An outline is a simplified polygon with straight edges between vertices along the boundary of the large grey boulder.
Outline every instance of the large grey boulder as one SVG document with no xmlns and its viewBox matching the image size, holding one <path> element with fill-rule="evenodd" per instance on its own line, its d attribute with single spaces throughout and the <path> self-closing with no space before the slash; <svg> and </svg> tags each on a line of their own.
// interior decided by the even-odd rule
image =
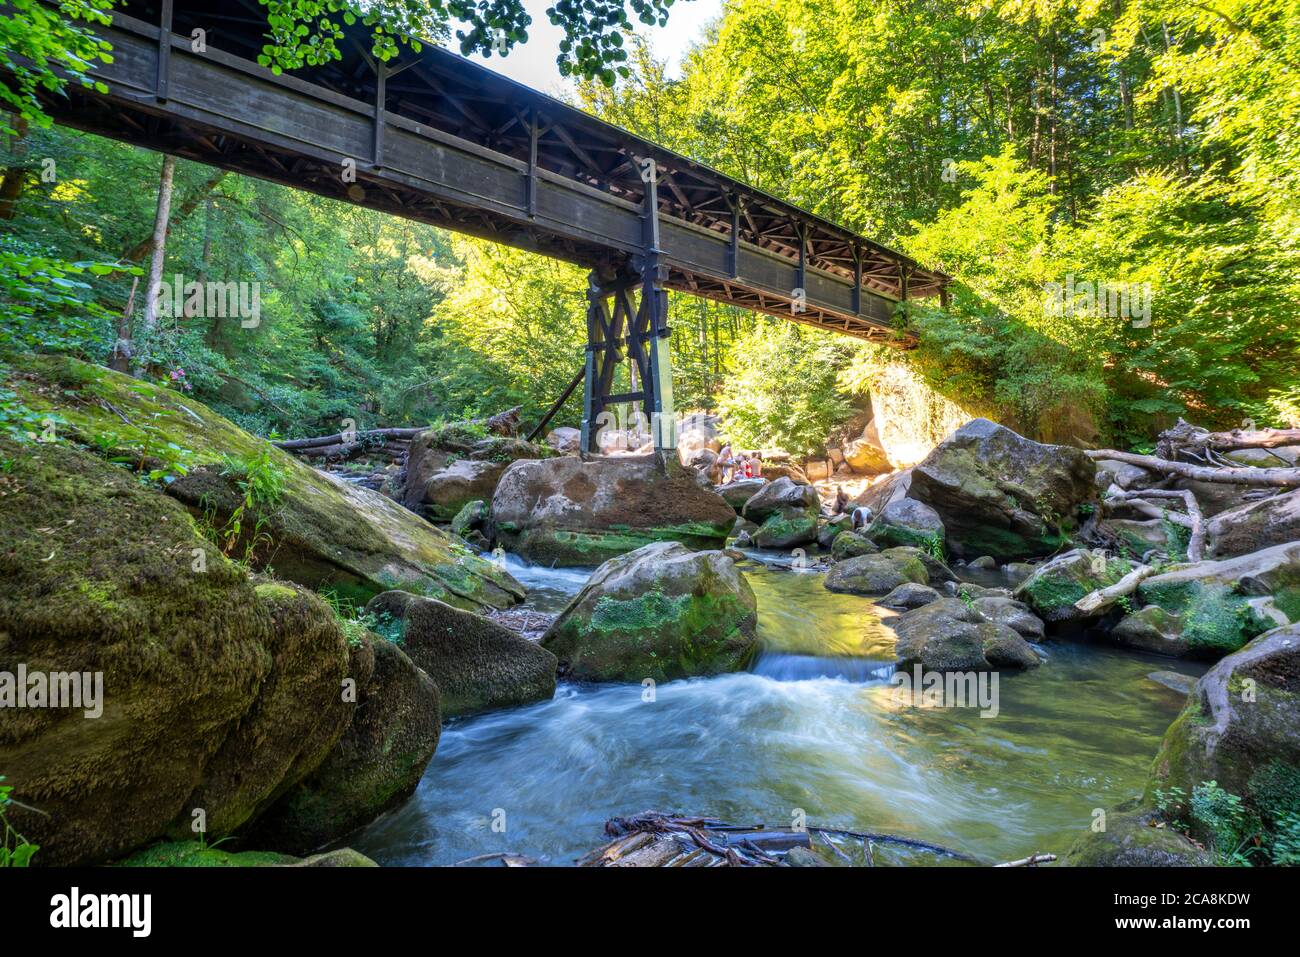
<svg viewBox="0 0 1300 957">
<path fill-rule="evenodd" d="M 579 680 L 641 682 L 648 678 L 659 681 L 745 669 L 757 651 L 757 604 L 753 591 L 730 557 L 719 551 L 693 552 L 678 543 L 663 542 L 649 545 L 604 563 L 549 627 L 541 644 L 559 658 L 565 673 Z"/>
<path fill-rule="evenodd" d="M 865 534 L 880 546 L 915 546 L 938 552 L 943 550 L 945 538 L 945 529 L 942 521 L 935 510 L 922 502 L 909 498 L 902 498 L 886 504 L 879 512 Z"/>
<path fill-rule="evenodd" d="M 1069 849 L 1060 866 L 1109 868 L 1118 867 L 1192 867 L 1213 865 L 1212 855 L 1166 824 L 1154 809 L 1140 806 L 1137 802 L 1129 802 L 1107 813 L 1104 830 L 1085 830 Z"/>
<path fill-rule="evenodd" d="M 1017 669 L 1037 667 L 1039 659 L 1027 642 L 1016 632 L 1006 625 L 984 620 L 977 612 L 957 598 L 943 598 L 884 621 L 897 635 L 895 651 L 902 666 L 918 664 L 926 671 L 986 671 L 1004 667 Z"/>
<path fill-rule="evenodd" d="M 798 484 L 788 477 L 782 477 L 768 483 L 747 500 L 741 512 L 745 518 L 758 522 L 783 509 L 817 510 L 820 506 L 820 495 L 814 487 L 806 484 Z"/>
<path fill-rule="evenodd" d="M 440 691 L 443 714 L 449 717 L 551 699 L 555 691 L 557 663 L 554 655 L 525 638 L 484 617 L 449 606 L 442 602 L 395 590 L 375 597 L 366 607 L 367 614 L 376 617 L 381 629 L 397 638 L 413 662 L 431 677 Z"/>
<path fill-rule="evenodd" d="M 541 459 L 554 454 L 550 448 L 536 445 L 520 439 L 501 436 L 482 436 L 466 429 L 462 423 L 421 432 L 413 439 L 408 450 L 404 482 L 399 496 L 402 504 L 436 522 L 450 522 L 465 505 L 476 499 L 491 501 L 497 484 L 510 462 L 522 459 Z"/>
<path fill-rule="evenodd" d="M 1047 555 L 1058 549 L 1077 525 L 1079 507 L 1097 497 L 1095 464 L 1078 448 L 1037 443 L 986 419 L 974 419 L 953 433 L 911 470 L 907 497 L 926 503 L 937 512 L 946 530 L 949 547 L 959 558 L 989 554 L 1002 561 Z"/>
<path fill-rule="evenodd" d="M 717 487 L 717 491 L 729 505 L 733 507 L 738 513 L 742 512 L 744 505 L 768 484 L 767 479 L 760 478 L 742 479 Z"/>
<path fill-rule="evenodd" d="M 833 592 L 875 596 L 884 596 L 905 583 L 929 584 L 929 577 L 924 563 L 916 556 L 890 556 L 883 554 L 865 554 L 837 562 L 823 580 L 824 587 Z"/>
<path fill-rule="evenodd" d="M 653 542 L 676 541 L 696 549 L 720 548 L 731 532 L 737 515 L 724 499 L 702 483 L 702 477 L 680 464 L 674 454 L 655 454 L 642 456 L 594 457 L 587 460 L 568 456 L 539 461 L 515 461 L 504 473 L 492 500 L 491 513 L 498 543 L 541 565 L 594 566 Z"/>
</svg>

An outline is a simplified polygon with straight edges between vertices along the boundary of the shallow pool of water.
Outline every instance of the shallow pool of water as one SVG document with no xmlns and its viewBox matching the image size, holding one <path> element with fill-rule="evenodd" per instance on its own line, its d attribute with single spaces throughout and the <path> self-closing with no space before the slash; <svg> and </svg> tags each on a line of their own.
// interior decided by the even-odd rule
<svg viewBox="0 0 1300 957">
<path fill-rule="evenodd" d="M 1183 704 L 1179 695 L 1145 677 L 1154 670 L 1202 671 L 1194 665 L 1081 644 L 1054 642 L 1043 645 L 1049 659 L 1034 672 L 1000 678 L 997 717 L 981 717 L 979 710 L 918 708 L 904 704 L 890 682 L 893 634 L 880 623 L 885 613 L 867 599 L 827 592 L 820 574 L 744 564 L 757 597 L 764 650 L 752 672 L 666 683 L 646 702 L 641 685 L 562 685 L 550 702 L 450 722 L 414 798 L 346 842 L 384 864 L 447 864 L 478 855 L 508 851 L 562 865 L 601 843 L 604 820 L 653 808 L 786 827 L 800 809 L 810 823 L 918 837 L 989 859 L 1011 859 L 1039 851 L 1062 853 L 1091 822 L 1093 808 L 1110 807 L 1140 790 L 1160 737 Z M 510 558 L 510 571 L 532 588 L 529 603 L 552 611 L 581 586 L 586 573 L 518 568 Z"/>
</svg>

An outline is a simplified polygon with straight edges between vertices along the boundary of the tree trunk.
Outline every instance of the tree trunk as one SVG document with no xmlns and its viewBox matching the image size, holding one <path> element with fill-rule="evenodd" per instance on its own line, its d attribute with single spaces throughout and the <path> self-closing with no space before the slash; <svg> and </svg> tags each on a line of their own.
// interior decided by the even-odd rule
<svg viewBox="0 0 1300 957">
<path fill-rule="evenodd" d="M 207 199 L 226 174 L 225 170 L 218 170 L 178 206 L 173 216 L 169 217 L 171 223 L 182 223 L 199 205 Z M 154 246 L 154 236 L 152 235 L 124 251 L 122 258 L 132 262 L 139 262 Z"/>
<path fill-rule="evenodd" d="M 174 181 L 175 159 L 169 155 L 164 155 L 161 168 L 156 212 L 152 240 L 152 250 L 141 331 L 147 339 L 156 331 L 159 312 L 159 303 L 166 248 L 166 238 Z M 135 373 L 138 377 L 144 370 L 137 354 Z"/>
<path fill-rule="evenodd" d="M 12 220 L 16 214 L 17 206 L 26 182 L 32 170 L 20 160 L 26 155 L 26 145 L 23 141 L 28 131 L 28 122 L 17 116 L 9 122 L 17 134 L 11 138 L 11 152 L 14 165 L 7 167 L 0 178 L 0 220 Z"/>
</svg>

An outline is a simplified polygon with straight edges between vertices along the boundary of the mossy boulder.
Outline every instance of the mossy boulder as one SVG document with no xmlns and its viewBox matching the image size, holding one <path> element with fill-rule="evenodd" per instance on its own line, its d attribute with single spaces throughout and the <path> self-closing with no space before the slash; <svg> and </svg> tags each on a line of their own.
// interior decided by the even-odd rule
<svg viewBox="0 0 1300 957">
<path fill-rule="evenodd" d="M 1034 442 L 988 420 L 974 419 L 955 431 L 912 469 L 906 496 L 924 503 L 936 511 L 945 527 L 949 549 L 959 557 L 990 555 L 1002 561 L 1047 555 L 1058 549 L 1076 526 L 1080 506 L 1096 498 L 1095 465 L 1080 449 Z"/>
<path fill-rule="evenodd" d="M 894 546 L 882 550 L 881 554 L 898 562 L 904 562 L 914 560 L 920 561 L 926 570 L 928 578 L 931 584 L 938 584 L 958 581 L 950 568 L 943 561 L 924 549 L 913 546 Z"/>
<path fill-rule="evenodd" d="M 141 483 L 133 473 L 62 441 L 18 446 L 0 439 L 0 580 L 0 672 L 102 673 L 102 713 L 94 718 L 66 708 L 0 708 L 0 766 L 20 801 L 45 813 L 11 808 L 11 823 L 41 847 L 40 862 L 55 865 L 92 863 L 115 858 L 157 837 L 192 837 L 193 811 L 202 810 L 209 836 L 221 837 L 249 821 L 318 766 L 350 723 L 351 711 L 338 692 L 350 669 L 347 639 L 331 609 L 317 597 L 289 583 L 261 582 L 225 557 L 197 531 L 191 514 L 178 502 Z"/>
<path fill-rule="evenodd" d="M 558 657 L 565 672 L 578 680 L 639 682 L 648 678 L 659 681 L 745 669 L 757 652 L 757 603 L 751 588 L 732 560 L 720 551 L 693 552 L 678 543 L 656 543 L 604 563 L 554 621 L 542 639 L 542 645 Z"/>
<path fill-rule="evenodd" d="M 824 579 L 824 585 L 829 591 L 872 596 L 884 596 L 899 586 L 909 582 L 928 585 L 930 581 L 924 562 L 917 556 L 891 556 L 882 554 L 867 554 L 837 562 Z"/>
<path fill-rule="evenodd" d="M 900 546 L 914 546 L 939 552 L 943 550 L 945 539 L 944 525 L 937 512 L 926 504 L 910 498 L 902 498 L 886 504 L 877 515 L 865 533 L 867 537 L 881 547 Z"/>
<path fill-rule="evenodd" d="M 1037 567 L 1030 576 L 1016 588 L 1013 596 L 1031 607 L 1048 624 L 1082 621 L 1100 614 L 1083 612 L 1074 607 L 1077 601 L 1095 590 L 1113 585 L 1133 569 L 1133 565 L 1129 560 L 1113 557 L 1100 550 L 1077 549 L 1061 555 Z"/>
<path fill-rule="evenodd" d="M 1242 798 L 1247 811 L 1269 827 L 1288 814 L 1300 814 L 1300 626 L 1290 625 L 1269 631 L 1217 663 L 1197 683 L 1183 711 L 1166 732 L 1152 768 L 1146 791 L 1147 802 L 1152 802 L 1158 789 L 1180 788 L 1187 796 L 1202 782 L 1214 781 L 1224 790 Z"/>
<path fill-rule="evenodd" d="M 317 590 L 329 590 L 360 604 L 382 591 L 399 588 L 429 595 L 466 608 L 505 607 L 520 601 L 525 591 L 507 573 L 379 493 L 326 475 L 246 432 L 187 396 L 68 357 L 12 357 L 9 384 L 27 406 L 54 419 L 57 438 L 153 475 L 202 522 L 226 537 L 232 517 L 242 504 L 241 533 L 230 549 L 260 568 L 273 567 L 277 576 Z M 254 476 L 273 479 L 282 489 L 272 502 L 249 505 L 243 488 Z"/>
<path fill-rule="evenodd" d="M 441 694 L 442 714 L 449 717 L 551 699 L 556 687 L 557 660 L 553 654 L 491 620 L 432 599 L 396 591 L 379 595 L 367 605 L 366 612 L 381 621 L 393 623 L 385 631 L 400 642 L 410 658 L 434 680 Z"/>
<path fill-rule="evenodd" d="M 463 537 L 472 531 L 480 531 L 487 526 L 490 516 L 489 508 L 484 500 L 474 500 L 467 503 L 457 514 L 450 525 L 453 533 Z"/>
<path fill-rule="evenodd" d="M 1098 523 L 1099 533 L 1117 542 L 1117 551 L 1123 556 L 1150 563 L 1153 555 L 1166 557 L 1174 561 L 1185 560 L 1189 530 L 1162 519 L 1141 520 L 1121 519 L 1107 519 Z"/>
<path fill-rule="evenodd" d="M 427 430 L 416 436 L 410 444 L 397 498 L 408 508 L 437 522 L 450 522 L 467 503 L 476 499 L 491 501 L 497 484 L 510 462 L 525 459 L 541 459 L 554 456 L 557 452 L 548 446 L 534 444 L 518 438 L 488 434 L 481 424 L 458 422 Z"/>
<path fill-rule="evenodd" d="M 925 672 L 970 671 L 987 671 L 999 668 L 1031 668 L 1039 665 L 1039 659 L 1025 639 L 1007 625 L 984 620 L 978 613 L 959 599 L 943 598 L 884 621 L 897 635 L 895 650 L 901 667 L 920 665 Z"/>
<path fill-rule="evenodd" d="M 1143 604 L 1157 605 L 1181 621 L 1180 637 L 1186 646 L 1184 653 L 1193 657 L 1214 659 L 1237 650 L 1254 637 L 1278 625 L 1300 621 L 1300 542 L 1274 546 L 1243 556 L 1185 565 L 1142 581 L 1137 593 Z"/>
<path fill-rule="evenodd" d="M 656 454 L 582 458 L 568 456 L 541 461 L 517 461 L 510 466 L 499 483 L 490 509 L 497 543 L 535 563 L 562 566 L 595 566 L 654 542 L 674 541 L 696 549 L 714 549 L 723 546 L 735 523 L 736 513 L 699 475 L 681 465 L 673 454 Z"/>
<path fill-rule="evenodd" d="M 839 535 L 852 529 L 852 520 L 850 515 L 842 514 L 833 517 L 821 525 L 817 534 L 817 544 L 823 548 L 829 549 L 833 547 L 834 542 Z"/>
<path fill-rule="evenodd" d="M 984 620 L 1008 626 L 1031 642 L 1043 640 L 1045 630 L 1043 621 L 1024 604 L 1011 598 L 993 595 L 988 595 L 975 598 L 971 601 L 971 607 Z"/>
<path fill-rule="evenodd" d="M 864 555 L 875 554 L 881 551 L 877 545 L 860 532 L 851 531 L 842 531 L 833 540 L 831 548 L 831 556 L 834 561 L 839 562 Z"/>
<path fill-rule="evenodd" d="M 1206 525 L 1208 553 L 1216 559 L 1247 554 L 1270 546 L 1300 541 L 1300 489 L 1224 511 L 1213 517 Z"/>
<path fill-rule="evenodd" d="M 303 854 L 340 838 L 405 801 L 414 791 L 436 749 L 441 729 L 439 691 L 432 679 L 413 663 L 399 646 L 372 633 L 352 648 L 354 684 L 343 690 L 354 713 L 347 729 L 321 765 L 288 793 L 248 830 L 245 840 L 250 845 Z"/>
<path fill-rule="evenodd" d="M 1172 828 L 1166 827 L 1157 812 L 1136 802 L 1129 802 L 1107 813 L 1104 830 L 1083 832 L 1070 847 L 1060 866 L 1081 867 L 1190 867 L 1213 865 L 1212 855 Z"/>
<path fill-rule="evenodd" d="M 818 514 L 816 509 L 789 506 L 779 508 L 766 516 L 753 536 L 754 543 L 761 548 L 789 548 L 814 542 L 817 536 Z"/>
</svg>

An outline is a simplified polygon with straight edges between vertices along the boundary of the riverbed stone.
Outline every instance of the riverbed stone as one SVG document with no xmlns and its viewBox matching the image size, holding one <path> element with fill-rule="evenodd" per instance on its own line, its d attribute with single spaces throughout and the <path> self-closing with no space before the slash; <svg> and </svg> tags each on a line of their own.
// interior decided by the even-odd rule
<svg viewBox="0 0 1300 957">
<path fill-rule="evenodd" d="M 897 635 L 895 650 L 901 666 L 919 665 L 926 671 L 986 671 L 1004 667 L 1016 669 L 1037 667 L 1039 660 L 1032 648 L 1016 631 L 1004 625 L 983 620 L 979 614 L 957 598 L 943 598 L 884 621 Z"/>
<path fill-rule="evenodd" d="M 1194 657 L 1215 659 L 1241 648 L 1249 640 L 1275 626 L 1300 620 L 1300 542 L 1277 545 L 1247 555 L 1184 565 L 1144 580 L 1136 591 L 1142 603 L 1157 605 L 1182 619 L 1181 637 L 1187 644 L 1186 654 Z"/>
<path fill-rule="evenodd" d="M 1163 686 L 1179 694 L 1188 695 L 1195 689 L 1198 679 L 1194 676 L 1167 670 L 1162 670 L 1147 674 L 1147 679 Z"/>
<path fill-rule="evenodd" d="M 548 700 L 553 696 L 556 684 L 557 660 L 549 651 L 491 620 L 438 601 L 395 590 L 376 597 L 366 607 L 367 614 L 374 617 L 384 631 L 400 643 L 413 662 L 431 677 L 440 692 L 442 715 L 449 717 Z"/>
<path fill-rule="evenodd" d="M 80 711 L 46 707 L 0 707 L 0 766 L 17 800 L 44 813 L 9 807 L 9 822 L 39 847 L 37 864 L 88 865 L 121 856 L 153 839 L 190 836 L 191 809 L 204 807 L 210 834 L 229 833 L 258 815 L 277 795 L 315 770 L 348 726 L 352 709 L 340 699 L 339 687 L 349 672 L 348 641 L 329 605 L 298 585 L 257 578 L 201 537 L 184 505 L 141 482 L 132 472 L 63 441 L 20 445 L 0 437 L 0 459 L 6 460 L 0 508 L 0 670 L 14 676 L 24 666 L 30 674 L 103 672 L 101 715 L 87 720 Z"/>
<path fill-rule="evenodd" d="M 743 510 L 745 504 L 768 484 L 767 480 L 762 478 L 753 478 L 751 479 L 740 479 L 727 484 L 717 487 L 718 494 L 739 513 Z"/>
<path fill-rule="evenodd" d="M 994 596 L 987 596 L 973 599 L 971 606 L 984 620 L 1008 626 L 1029 641 L 1041 641 L 1044 636 L 1044 622 L 1023 603 L 1008 597 Z"/>
<path fill-rule="evenodd" d="M 542 646 L 559 657 L 562 670 L 574 679 L 596 681 L 662 681 L 741 670 L 757 655 L 757 603 L 751 587 L 732 560 L 719 551 L 693 552 L 675 541 L 650 544 L 604 563 L 554 621 L 542 639 Z"/>
<path fill-rule="evenodd" d="M 1061 555 L 1037 567 L 1029 577 L 1016 588 L 1014 596 L 1028 605 L 1046 622 L 1050 624 L 1081 621 L 1095 617 L 1103 612 L 1085 613 L 1074 607 L 1075 602 L 1093 591 L 1116 583 L 1133 569 L 1133 565 L 1128 560 L 1114 557 L 1100 550 L 1077 549 Z"/>
<path fill-rule="evenodd" d="M 1129 802 L 1108 812 L 1105 819 L 1105 829 L 1100 831 L 1085 830 L 1068 849 L 1061 866 L 1080 867 L 1185 867 L 1210 866 L 1213 862 L 1210 854 L 1174 829 L 1167 827 L 1155 809 L 1140 806 L 1135 802 Z"/>
<path fill-rule="evenodd" d="M 1179 657 L 1186 655 L 1189 649 L 1188 643 L 1183 637 L 1183 621 L 1180 615 L 1170 612 L 1158 605 L 1148 605 L 1125 615 L 1110 632 L 1110 639 L 1121 646 L 1136 650 Z"/>
<path fill-rule="evenodd" d="M 569 456 L 542 461 L 517 461 L 508 468 L 494 495 L 491 509 L 497 542 L 535 563 L 560 566 L 594 566 L 654 542 L 675 541 L 695 549 L 717 549 L 725 543 L 735 523 L 736 513 L 699 475 L 681 465 L 673 454 L 657 453 L 583 459 Z"/>
<path fill-rule="evenodd" d="M 820 505 L 820 495 L 812 485 L 794 483 L 789 477 L 782 477 L 768 483 L 746 501 L 742 510 L 744 517 L 754 521 L 761 522 L 771 515 L 786 509 L 795 509 L 811 512 L 815 517 Z"/>
<path fill-rule="evenodd" d="M 555 454 L 553 449 L 508 436 L 488 435 L 482 427 L 469 423 L 453 423 L 424 431 L 413 438 L 408 449 L 399 499 L 408 508 L 436 522 L 449 522 L 469 502 L 476 499 L 491 501 L 496 486 L 509 463 L 521 459 L 541 459 Z"/>
<path fill-rule="evenodd" d="M 1077 524 L 1080 506 L 1097 498 L 1095 464 L 1078 448 L 1037 443 L 986 419 L 974 419 L 957 429 L 912 470 L 906 496 L 933 507 L 945 527 L 949 548 L 959 557 L 989 554 L 1001 561 L 1048 555 L 1061 547 Z"/>
<path fill-rule="evenodd" d="M 932 587 L 914 582 L 907 582 L 897 586 L 876 603 L 884 607 L 897 610 L 908 610 L 924 606 L 941 598 L 940 594 Z"/>
<path fill-rule="evenodd" d="M 466 504 L 453 520 L 451 526 L 453 533 L 463 537 L 472 531 L 479 531 L 486 527 L 490 515 L 487 503 L 479 498 Z"/>
<path fill-rule="evenodd" d="M 358 681 L 350 725 L 321 765 L 306 779 L 294 787 L 250 828 L 246 840 L 251 845 L 295 854 L 304 854 L 342 837 L 405 801 L 413 794 L 436 749 L 442 728 L 438 689 L 430 677 L 413 663 L 400 647 L 377 635 L 367 634 L 353 651 L 353 674 L 368 672 L 364 681 Z M 416 601 L 434 601 L 413 596 Z"/>
<path fill-rule="evenodd" d="M 841 514 L 832 517 L 821 525 L 817 534 L 817 541 L 819 546 L 826 549 L 832 548 L 835 540 L 841 533 L 852 530 L 852 520 L 849 514 Z"/>
<path fill-rule="evenodd" d="M 1202 782 L 1214 781 L 1224 790 L 1241 798 L 1249 814 L 1257 815 L 1267 829 L 1286 816 L 1300 813 L 1300 625 L 1290 625 L 1271 630 L 1217 663 L 1197 683 L 1183 711 L 1166 732 L 1152 768 L 1145 795 L 1150 803 L 1158 789 L 1180 788 L 1188 796 Z"/>
<path fill-rule="evenodd" d="M 937 512 L 928 505 L 910 498 L 902 498 L 889 503 L 880 510 L 865 533 L 871 540 L 882 547 L 899 546 L 914 546 L 941 553 L 944 546 L 945 536 L 944 525 Z"/>
<path fill-rule="evenodd" d="M 893 557 L 881 553 L 863 555 L 838 561 L 824 579 L 824 585 L 829 591 L 872 596 L 884 596 L 900 585 L 911 582 L 928 586 L 929 578 L 924 564 L 917 556 Z"/>
<path fill-rule="evenodd" d="M 930 584 L 936 584 L 956 581 L 956 577 L 949 567 L 940 559 L 936 557 L 928 551 L 914 546 L 895 546 L 881 550 L 881 554 L 893 560 L 901 562 L 916 560 L 921 562 L 925 568 Z"/>
<path fill-rule="evenodd" d="M 1300 489 L 1222 512 L 1208 521 L 1206 527 L 1208 556 L 1222 558 L 1247 554 L 1270 546 L 1300 541 Z"/>
</svg>

